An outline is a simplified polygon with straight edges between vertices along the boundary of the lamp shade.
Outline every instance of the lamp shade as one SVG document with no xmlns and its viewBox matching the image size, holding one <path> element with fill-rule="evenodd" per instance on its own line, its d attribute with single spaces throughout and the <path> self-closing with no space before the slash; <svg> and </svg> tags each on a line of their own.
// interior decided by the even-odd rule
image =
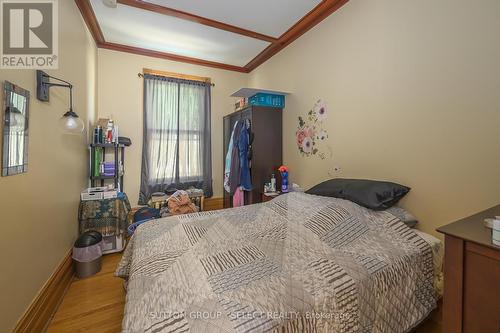
<svg viewBox="0 0 500 333">
<path fill-rule="evenodd" d="M 65 132 L 69 134 L 79 134 L 83 132 L 84 128 L 84 124 L 83 122 L 76 113 L 72 111 L 68 111 L 60 118 L 59 123 L 60 128 Z"/>
</svg>

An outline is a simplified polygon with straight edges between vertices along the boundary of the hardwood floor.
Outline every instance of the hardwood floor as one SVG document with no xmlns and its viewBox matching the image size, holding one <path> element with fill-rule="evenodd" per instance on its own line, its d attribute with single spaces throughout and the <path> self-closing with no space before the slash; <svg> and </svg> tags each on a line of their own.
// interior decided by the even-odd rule
<svg viewBox="0 0 500 333">
<path fill-rule="evenodd" d="M 438 308 L 433 311 L 428 318 L 413 331 L 415 333 L 441 333 L 443 332 L 442 327 L 442 302 L 441 300 L 438 304 Z"/>
<path fill-rule="evenodd" d="M 121 323 L 123 315 L 123 310 L 125 302 L 125 293 L 122 279 L 114 277 L 114 271 L 121 257 L 121 253 L 104 255 L 102 268 L 99 273 L 91 277 L 81 280 L 74 278 L 72 283 L 49 326 L 47 332 L 50 333 L 75 333 L 79 332 L 96 333 L 115 333 L 121 331 Z"/>
<path fill-rule="evenodd" d="M 75 278 L 57 311 L 48 328 L 47 333 L 76 333 L 80 332 L 91 333 L 115 333 L 120 332 L 123 315 L 123 310 L 125 302 L 125 293 L 122 279 L 114 277 L 113 273 L 121 257 L 121 253 L 104 256 L 102 270 L 97 274 L 91 277 L 80 280 Z M 413 333 L 441 333 L 442 329 L 441 316 L 442 318 L 441 303 L 440 306 L 430 315 L 428 319 L 417 328 Z"/>
</svg>

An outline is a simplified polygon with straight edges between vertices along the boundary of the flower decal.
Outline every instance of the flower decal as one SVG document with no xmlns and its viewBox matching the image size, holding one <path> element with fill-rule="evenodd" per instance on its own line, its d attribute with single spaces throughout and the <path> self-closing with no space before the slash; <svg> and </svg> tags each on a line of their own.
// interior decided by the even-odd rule
<svg viewBox="0 0 500 333">
<path fill-rule="evenodd" d="M 317 143 L 324 142 L 328 137 L 328 133 L 323 127 L 323 122 L 327 119 L 328 113 L 326 104 L 322 100 L 318 100 L 313 107 L 307 114 L 305 119 L 301 116 L 298 117 L 298 125 L 296 133 L 296 142 L 300 153 L 304 156 L 318 155 L 321 159 L 325 159 L 327 155 L 324 153 L 319 151 Z"/>
<path fill-rule="evenodd" d="M 309 154 L 313 152 L 313 148 L 314 142 L 312 138 L 311 137 L 307 137 L 303 140 L 302 145 L 302 151 L 307 154 Z"/>
<path fill-rule="evenodd" d="M 318 121 L 323 121 L 327 119 L 327 115 L 328 115 L 327 111 L 327 107 L 325 103 L 321 100 L 318 100 L 314 106 L 313 108 L 313 112 L 315 116 Z"/>
<path fill-rule="evenodd" d="M 328 134 L 325 130 L 321 130 L 317 135 L 316 138 L 317 140 L 321 140 L 322 141 L 327 139 L 328 138 Z"/>
<path fill-rule="evenodd" d="M 297 145 L 300 147 L 301 147 L 304 140 L 307 137 L 308 131 L 309 130 L 299 129 L 296 134 Z"/>
</svg>

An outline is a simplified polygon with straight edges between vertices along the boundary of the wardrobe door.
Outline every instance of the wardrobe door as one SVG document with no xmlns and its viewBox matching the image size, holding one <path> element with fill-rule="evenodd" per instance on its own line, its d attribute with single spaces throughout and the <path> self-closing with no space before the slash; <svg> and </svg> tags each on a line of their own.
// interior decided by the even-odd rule
<svg viewBox="0 0 500 333">
<path fill-rule="evenodd" d="M 275 174 L 277 181 L 277 188 L 279 191 L 281 184 L 278 169 L 282 164 L 282 109 L 262 107 L 253 107 L 252 118 L 252 130 L 254 134 L 252 165 L 252 182 L 253 186 L 252 197 L 252 203 L 256 203 L 261 202 L 261 194 L 263 191 L 264 183 L 269 182 L 272 174 Z"/>
</svg>

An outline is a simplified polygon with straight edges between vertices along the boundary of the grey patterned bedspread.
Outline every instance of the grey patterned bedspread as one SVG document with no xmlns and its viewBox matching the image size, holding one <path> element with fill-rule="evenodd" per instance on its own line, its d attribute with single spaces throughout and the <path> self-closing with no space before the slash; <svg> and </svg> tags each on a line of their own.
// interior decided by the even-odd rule
<svg viewBox="0 0 500 333">
<path fill-rule="evenodd" d="M 407 332 L 427 316 L 436 306 L 436 293 L 433 286 L 434 267 L 431 248 L 420 236 L 391 214 L 372 211 L 345 200 L 314 196 L 301 193 L 289 193 L 266 203 L 225 210 L 172 217 L 148 222 L 140 226 L 132 238 L 115 274 L 128 280 L 123 332 Z"/>
</svg>

